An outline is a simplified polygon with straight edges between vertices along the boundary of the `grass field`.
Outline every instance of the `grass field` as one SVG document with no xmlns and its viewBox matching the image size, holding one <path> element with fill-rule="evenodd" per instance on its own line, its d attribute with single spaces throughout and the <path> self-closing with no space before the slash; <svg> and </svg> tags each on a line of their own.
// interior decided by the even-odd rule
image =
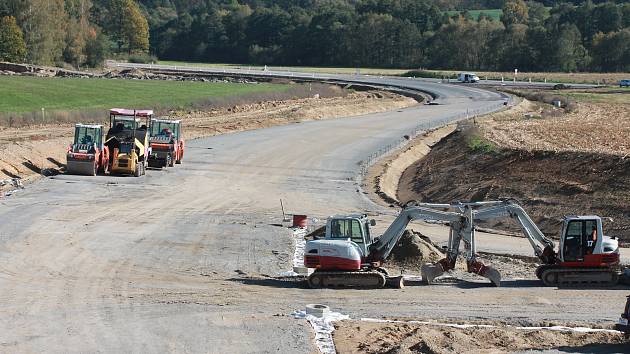
<svg viewBox="0 0 630 354">
<path fill-rule="evenodd" d="M 478 20 L 479 17 L 481 13 L 487 15 L 495 20 L 499 21 L 502 13 L 502 9 L 486 9 L 484 10 L 467 10 L 467 12 L 471 15 L 473 19 Z M 463 13 L 465 11 L 452 10 L 454 11 L 447 11 L 447 15 L 451 16 L 455 15 L 459 13 Z"/>
<path fill-rule="evenodd" d="M 115 106 L 145 108 L 171 108 L 184 107 L 211 98 L 245 95 L 255 93 L 274 91 L 286 91 L 290 85 L 266 84 L 208 83 L 198 82 L 122 80 L 20 77 L 0 76 L 0 113 L 14 113 L 37 112 L 44 108 L 48 111 L 63 110 L 67 111 L 107 109 Z"/>
<path fill-rule="evenodd" d="M 211 63 L 179 62 L 181 61 L 158 61 L 158 65 L 185 66 L 215 68 L 238 69 L 261 71 L 264 69 L 264 66 L 257 65 L 237 64 Z M 268 66 L 267 69 L 277 71 L 289 71 L 300 72 L 319 73 L 346 74 L 356 74 L 358 68 L 328 67 L 295 67 L 273 66 Z M 410 70 L 408 69 L 394 69 L 372 68 L 359 68 L 359 73 L 369 75 L 389 75 L 394 76 L 401 75 Z"/>
<path fill-rule="evenodd" d="M 630 104 L 630 88 L 610 88 L 606 89 L 587 90 L 580 92 L 572 92 L 562 93 L 566 96 L 580 102 L 600 103 L 617 104 Z"/>
</svg>

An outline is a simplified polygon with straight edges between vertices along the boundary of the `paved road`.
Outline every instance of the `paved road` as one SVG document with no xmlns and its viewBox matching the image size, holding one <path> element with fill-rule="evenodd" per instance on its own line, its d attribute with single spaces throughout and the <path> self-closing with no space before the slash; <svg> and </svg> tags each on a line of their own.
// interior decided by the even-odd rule
<svg viewBox="0 0 630 354">
<path fill-rule="evenodd" d="M 624 299 L 624 290 L 554 292 L 528 283 L 496 290 L 482 284 L 465 290 L 458 286 L 411 287 L 401 291 L 304 290 L 292 282 L 283 282 L 266 277 L 291 268 L 292 243 L 288 229 L 272 225 L 280 222 L 279 198 L 283 199 L 289 212 L 324 217 L 330 214 L 354 211 L 379 212 L 383 210 L 365 198 L 356 181 L 360 161 L 413 130 L 432 128 L 459 117 L 464 110 L 482 109 L 502 102 L 500 95 L 473 88 L 409 81 L 410 85 L 437 92 L 443 104 L 351 118 L 303 123 L 190 141 L 184 164 L 168 171 L 151 171 L 143 178 L 58 176 L 40 181 L 0 203 L 0 352 L 42 352 L 65 353 L 96 352 L 205 352 L 213 353 L 288 352 L 313 352 L 312 334 L 307 324 L 288 315 L 308 303 L 323 302 L 355 317 L 380 317 L 384 316 L 469 318 L 560 319 L 604 321 L 618 312 L 617 303 Z M 586 313 L 574 308 L 574 301 L 588 294 L 587 305 L 595 303 Z"/>
</svg>

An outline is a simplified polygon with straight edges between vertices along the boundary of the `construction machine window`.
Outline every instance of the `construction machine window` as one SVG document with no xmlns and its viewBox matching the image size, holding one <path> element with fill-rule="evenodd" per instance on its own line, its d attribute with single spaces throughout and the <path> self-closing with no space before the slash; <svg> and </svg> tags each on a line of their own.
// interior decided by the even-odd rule
<svg viewBox="0 0 630 354">
<path fill-rule="evenodd" d="M 165 136 L 172 135 L 176 140 L 178 137 L 177 135 L 178 131 L 177 127 L 175 123 L 157 122 L 153 121 L 151 125 L 151 129 L 150 136 Z"/>
<path fill-rule="evenodd" d="M 120 131 L 125 130 L 133 130 L 136 122 L 133 118 L 131 119 L 126 119 L 118 117 L 114 117 L 113 122 L 113 127 Z"/>
<path fill-rule="evenodd" d="M 101 139 L 100 133 L 97 128 L 83 127 L 76 127 L 75 134 L 75 144 L 86 144 L 91 145 L 95 144 L 100 145 Z"/>
<path fill-rule="evenodd" d="M 585 255 L 592 254 L 598 238 L 597 221 L 595 220 L 574 220 L 568 222 L 564 243 L 564 248 L 563 253 L 565 261 L 582 261 Z"/>
<path fill-rule="evenodd" d="M 345 239 L 350 238 L 353 242 L 358 243 L 363 243 L 363 239 L 361 231 L 361 226 L 358 220 L 346 219 L 331 220 L 332 235 L 331 233 L 331 238 L 343 238 Z"/>
</svg>

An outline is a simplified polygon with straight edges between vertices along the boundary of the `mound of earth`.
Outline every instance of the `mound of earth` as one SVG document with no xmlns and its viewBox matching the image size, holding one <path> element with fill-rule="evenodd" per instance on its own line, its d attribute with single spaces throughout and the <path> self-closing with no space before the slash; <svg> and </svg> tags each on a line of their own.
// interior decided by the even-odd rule
<svg viewBox="0 0 630 354">
<path fill-rule="evenodd" d="M 427 156 L 410 167 L 404 172 L 399 185 L 398 198 L 402 203 L 412 200 L 427 202 L 477 201 L 511 197 L 520 200 L 524 208 L 545 234 L 555 237 L 559 234 L 562 217 L 566 215 L 599 215 L 605 217 L 604 228 L 607 235 L 620 237 L 622 241 L 630 242 L 630 183 L 630 160 L 621 156 L 593 153 L 564 151 L 554 152 L 517 150 L 504 148 L 493 150 L 472 148 L 470 142 L 471 129 L 466 128 L 439 142 Z M 502 219 L 481 226 L 512 231 L 520 233 L 518 226 L 512 220 Z"/>
<path fill-rule="evenodd" d="M 393 354 L 414 353 L 489 353 L 534 350 L 560 349 L 569 352 L 624 352 L 630 343 L 625 343 L 621 333 L 601 332 L 586 333 L 545 330 L 521 330 L 504 325 L 489 328 L 479 327 L 458 328 L 436 325 L 401 323 L 374 323 L 359 321 L 343 321 L 335 325 L 334 340 L 338 353 L 389 353 Z"/>
<path fill-rule="evenodd" d="M 443 252 L 435 246 L 433 244 L 429 238 L 417 232 L 410 230 L 406 230 L 398 243 L 394 248 L 390 256 L 390 262 L 393 262 L 400 266 L 419 268 L 425 263 L 434 263 L 445 257 Z"/>
</svg>

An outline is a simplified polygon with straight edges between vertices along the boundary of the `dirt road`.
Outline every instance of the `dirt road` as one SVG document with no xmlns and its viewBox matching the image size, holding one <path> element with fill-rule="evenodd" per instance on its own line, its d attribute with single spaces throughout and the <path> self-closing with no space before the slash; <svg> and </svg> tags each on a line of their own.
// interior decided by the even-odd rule
<svg viewBox="0 0 630 354">
<path fill-rule="evenodd" d="M 293 250 L 288 230 L 272 225 L 281 222 L 278 198 L 283 198 L 288 211 L 322 218 L 332 213 L 385 211 L 362 195 L 357 185 L 358 162 L 420 125 L 427 128 L 443 124 L 455 113 L 496 103 L 500 98 L 495 94 L 434 84 L 442 94 L 444 105 L 409 108 L 394 112 L 343 119 L 309 122 L 191 141 L 184 164 L 167 172 L 151 171 L 142 178 L 57 176 L 43 180 L 0 202 L 0 346 L 0 352 L 204 352 L 213 353 L 286 352 L 313 352 L 312 333 L 307 323 L 287 315 L 308 303 L 321 302 L 353 317 L 498 318 L 522 322 L 558 319 L 576 321 L 604 322 L 616 317 L 627 290 L 568 291 L 544 288 L 532 281 L 515 281 L 500 289 L 488 287 L 487 282 L 408 287 L 402 290 L 357 291 L 353 290 L 307 290 L 300 283 L 272 278 L 279 272 L 290 269 Z"/>
</svg>

